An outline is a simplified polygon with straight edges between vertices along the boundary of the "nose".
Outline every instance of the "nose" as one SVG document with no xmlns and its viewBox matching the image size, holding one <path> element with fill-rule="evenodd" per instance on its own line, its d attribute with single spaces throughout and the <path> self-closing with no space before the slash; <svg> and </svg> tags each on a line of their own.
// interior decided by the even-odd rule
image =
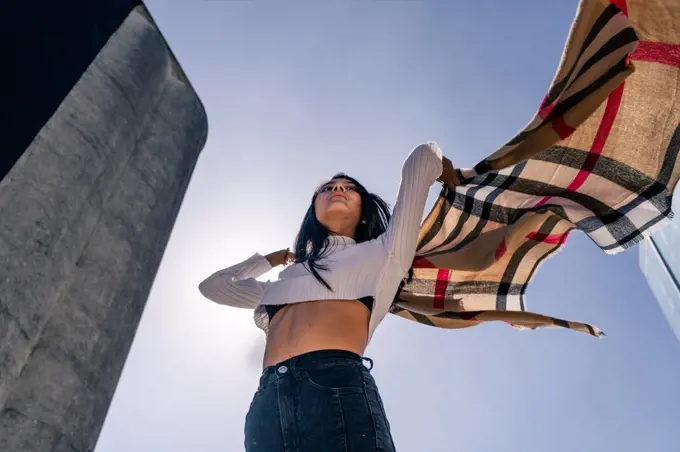
<svg viewBox="0 0 680 452">
<path fill-rule="evenodd" d="M 344 192 L 346 191 L 344 185 L 340 184 L 334 184 L 332 188 L 332 191 L 340 191 Z"/>
</svg>

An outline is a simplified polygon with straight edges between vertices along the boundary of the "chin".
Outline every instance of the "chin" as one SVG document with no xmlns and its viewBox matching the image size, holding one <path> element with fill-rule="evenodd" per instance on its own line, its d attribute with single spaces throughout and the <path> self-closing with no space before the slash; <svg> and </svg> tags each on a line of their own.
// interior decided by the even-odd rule
<svg viewBox="0 0 680 452">
<path fill-rule="evenodd" d="M 351 210 L 346 204 L 338 203 L 336 203 L 331 205 L 325 210 L 326 215 L 340 212 L 345 213 L 351 212 L 352 208 Z"/>
<path fill-rule="evenodd" d="M 329 204 L 325 210 L 325 214 L 326 216 L 330 215 L 339 214 L 341 213 L 347 215 L 351 215 L 355 212 L 354 208 L 342 202 L 334 202 Z"/>
</svg>

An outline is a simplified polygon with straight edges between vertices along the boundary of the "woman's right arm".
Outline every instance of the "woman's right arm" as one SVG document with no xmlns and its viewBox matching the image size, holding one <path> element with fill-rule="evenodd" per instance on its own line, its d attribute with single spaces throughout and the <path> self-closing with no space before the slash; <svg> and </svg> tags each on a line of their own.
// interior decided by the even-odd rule
<svg viewBox="0 0 680 452">
<path fill-rule="evenodd" d="M 216 272 L 199 284 L 199 290 L 203 296 L 214 302 L 235 307 L 255 309 L 259 304 L 266 288 L 270 283 L 259 281 L 255 279 L 285 261 L 281 256 L 284 250 L 264 256 L 256 253 L 246 260 L 238 264 Z"/>
<path fill-rule="evenodd" d="M 411 267 L 417 246 L 417 242 L 425 206 L 431 185 L 442 176 L 443 164 L 443 158 L 439 146 L 432 141 L 415 148 L 405 161 L 402 170 L 402 177 L 392 215 L 385 233 L 381 236 L 389 256 L 405 274 Z"/>
</svg>

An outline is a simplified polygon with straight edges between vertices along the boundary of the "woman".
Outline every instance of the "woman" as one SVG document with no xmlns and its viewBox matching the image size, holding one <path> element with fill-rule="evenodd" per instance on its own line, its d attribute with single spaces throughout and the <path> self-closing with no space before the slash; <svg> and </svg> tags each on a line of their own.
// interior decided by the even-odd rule
<svg viewBox="0 0 680 452">
<path fill-rule="evenodd" d="M 285 249 L 263 256 L 256 254 L 241 263 L 215 273 L 200 284 L 199 289 L 205 297 L 215 302 L 232 306 L 255 309 L 255 323 L 268 334 L 259 386 L 246 417 L 245 430 L 245 447 L 247 452 L 344 452 L 395 451 L 390 429 L 376 384 L 363 360 L 373 361 L 362 356 L 377 326 L 388 312 L 403 279 L 408 273 L 415 255 L 419 230 L 430 187 L 436 179 L 451 184 L 453 169 L 434 142 L 417 147 L 404 162 L 401 182 L 393 215 L 383 200 L 367 191 L 357 180 L 342 174 L 334 177 L 315 192 L 298 234 L 294 254 Z M 274 267 L 289 264 L 274 282 L 262 282 L 255 279 Z"/>
</svg>

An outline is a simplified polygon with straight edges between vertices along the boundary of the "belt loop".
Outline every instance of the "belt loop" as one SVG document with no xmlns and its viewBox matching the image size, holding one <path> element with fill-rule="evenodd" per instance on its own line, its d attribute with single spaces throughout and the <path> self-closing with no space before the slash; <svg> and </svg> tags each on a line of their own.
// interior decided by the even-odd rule
<svg viewBox="0 0 680 452">
<path fill-rule="evenodd" d="M 297 364 L 299 356 L 294 356 L 288 359 L 288 365 L 291 370 L 297 370 Z"/>
<path fill-rule="evenodd" d="M 298 366 L 299 356 L 294 356 L 289 359 L 288 364 L 290 372 L 295 381 L 299 383 L 303 380 L 305 376 L 304 374 L 305 370 L 300 370 Z"/>
<path fill-rule="evenodd" d="M 370 363 L 370 367 L 368 367 L 368 370 L 371 371 L 373 367 L 374 364 L 372 359 L 367 357 L 362 357 L 363 362 L 364 361 L 368 361 Z"/>
</svg>

